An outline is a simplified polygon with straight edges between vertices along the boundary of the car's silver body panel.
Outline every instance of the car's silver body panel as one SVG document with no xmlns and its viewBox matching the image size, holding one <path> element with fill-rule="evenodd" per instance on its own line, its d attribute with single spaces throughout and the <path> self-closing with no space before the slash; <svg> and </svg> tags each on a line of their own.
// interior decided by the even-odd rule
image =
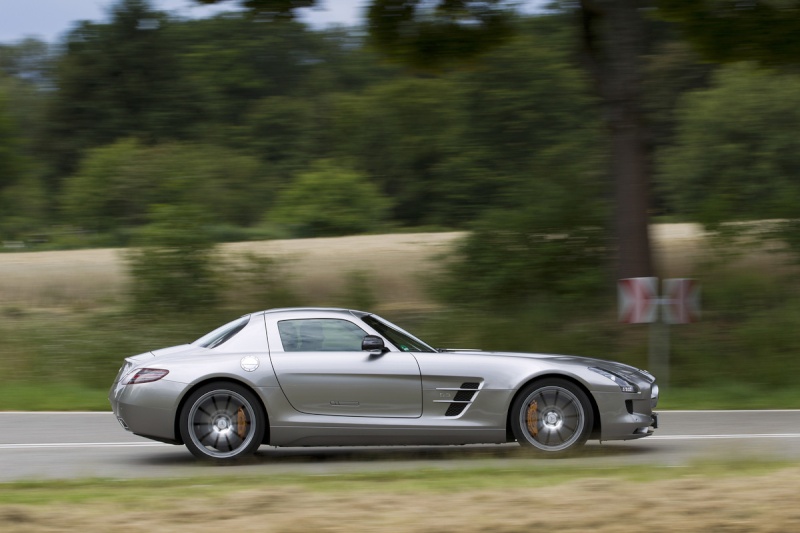
<svg viewBox="0 0 800 533">
<path fill-rule="evenodd" d="M 129 357 L 113 385 L 109 397 L 115 414 L 127 429 L 139 435 L 169 442 L 181 442 L 176 427 L 182 400 L 200 384 L 218 380 L 236 381 L 255 392 L 265 408 L 269 427 L 264 442 L 275 446 L 499 443 L 509 441 L 508 413 L 516 393 L 536 378 L 558 376 L 579 384 L 595 403 L 600 440 L 634 439 L 651 434 L 653 421 L 651 398 L 654 382 L 651 376 L 627 365 L 587 358 L 550 355 L 467 351 L 421 352 L 401 351 L 384 336 L 388 352 L 379 355 L 363 351 L 289 351 L 284 349 L 278 323 L 287 320 L 330 319 L 350 322 L 369 335 L 381 335 L 361 319 L 364 313 L 333 309 L 287 309 L 252 313 L 246 326 L 224 343 L 211 349 L 189 344 Z M 125 385 L 124 376 L 142 367 L 170 370 L 168 375 L 157 382 Z M 639 388 L 637 393 L 624 393 L 616 383 L 588 369 L 595 365 L 617 372 Z"/>
</svg>

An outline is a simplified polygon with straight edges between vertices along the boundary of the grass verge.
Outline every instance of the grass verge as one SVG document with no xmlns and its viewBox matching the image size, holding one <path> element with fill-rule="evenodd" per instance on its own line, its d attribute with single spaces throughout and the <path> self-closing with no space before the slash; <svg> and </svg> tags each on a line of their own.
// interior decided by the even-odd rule
<svg viewBox="0 0 800 533">
<path fill-rule="evenodd" d="M 222 492 L 232 493 L 256 489 L 287 488 L 324 493 L 377 493 L 466 492 L 476 490 L 493 490 L 511 487 L 522 488 L 550 487 L 583 479 L 601 479 L 617 482 L 645 483 L 690 477 L 714 479 L 746 478 L 788 470 L 800 469 L 800 463 L 738 459 L 717 461 L 704 461 L 678 468 L 671 466 L 584 466 L 564 465 L 559 461 L 518 465 L 507 468 L 462 468 L 450 469 L 428 468 L 407 470 L 375 471 L 344 474 L 274 474 L 266 477 L 249 475 L 164 479 L 97 479 L 13 482 L 0 484 L 0 504 L 49 505 L 60 503 L 121 503 L 132 507 L 172 499 L 212 497 Z"/>
<path fill-rule="evenodd" d="M 5 383 L 0 389 L 0 410 L 5 411 L 110 411 L 110 405 L 108 399 L 108 389 L 94 389 L 79 385 L 69 384 L 49 383 L 45 385 L 25 383 Z"/>
<path fill-rule="evenodd" d="M 564 466 L 556 462 L 501 469 L 432 469 L 325 476 L 315 475 L 227 476 L 174 480 L 89 480 L 66 482 L 25 482 L 0 485 L 0 531 L 9 532 L 79 531 L 92 533 L 111 530 L 200 532 L 225 530 L 294 533 L 313 531 L 338 532 L 363 531 L 439 531 L 442 527 L 468 533 L 483 531 L 515 532 L 540 529 L 544 521 L 562 531 L 617 532 L 626 520 L 646 524 L 648 531 L 736 531 L 760 533 L 798 530 L 800 515 L 794 502 L 800 479 L 800 465 L 746 461 L 723 461 L 678 468 L 647 466 L 612 468 Z"/>
</svg>

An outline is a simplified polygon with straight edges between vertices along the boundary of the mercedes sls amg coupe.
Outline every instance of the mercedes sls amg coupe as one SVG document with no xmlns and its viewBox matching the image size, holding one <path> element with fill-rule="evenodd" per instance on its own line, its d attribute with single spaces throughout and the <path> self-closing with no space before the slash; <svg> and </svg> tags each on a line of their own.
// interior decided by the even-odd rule
<svg viewBox="0 0 800 533">
<path fill-rule="evenodd" d="M 344 309 L 294 308 L 266 310 L 243 316 L 188 344 L 157 350 L 126 358 L 108 395 L 114 412 L 122 427 L 138 435 L 163 442 L 185 445 L 194 456 L 214 460 L 233 460 L 254 453 L 260 446 L 433 445 L 516 442 L 540 452 L 554 454 L 575 450 L 591 438 L 603 441 L 635 439 L 651 435 L 657 426 L 658 387 L 651 373 L 615 362 L 573 356 L 446 349 L 436 349 L 376 314 Z"/>
</svg>

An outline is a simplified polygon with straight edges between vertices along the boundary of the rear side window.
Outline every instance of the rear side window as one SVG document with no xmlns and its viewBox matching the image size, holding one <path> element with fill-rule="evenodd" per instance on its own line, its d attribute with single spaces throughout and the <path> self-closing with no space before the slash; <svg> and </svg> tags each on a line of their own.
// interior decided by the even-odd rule
<svg viewBox="0 0 800 533">
<path fill-rule="evenodd" d="M 299 319 L 295 320 L 286 320 L 277 322 L 282 344 L 285 352 L 336 351 L 362 351 L 362 342 L 366 332 L 356 325 L 346 320 L 334 319 Z"/>
<path fill-rule="evenodd" d="M 195 341 L 192 344 L 206 348 L 211 349 L 219 346 L 231 339 L 247 325 L 250 319 L 250 314 L 235 320 L 216 329 Z"/>
</svg>

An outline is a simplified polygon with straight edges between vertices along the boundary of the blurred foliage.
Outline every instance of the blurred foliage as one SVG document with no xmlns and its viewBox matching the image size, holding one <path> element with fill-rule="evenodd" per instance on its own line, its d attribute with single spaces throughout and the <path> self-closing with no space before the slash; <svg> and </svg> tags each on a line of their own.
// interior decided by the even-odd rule
<svg viewBox="0 0 800 533">
<path fill-rule="evenodd" d="M 582 164 L 569 161 L 569 153 L 562 153 L 560 166 L 551 165 L 552 173 L 531 186 L 516 208 L 491 212 L 477 223 L 451 256 L 444 275 L 436 281 L 446 302 L 492 309 L 519 309 L 544 300 L 549 304 L 570 302 L 583 308 L 591 307 L 610 283 L 608 232 L 605 227 L 608 219 L 608 208 L 601 195 L 602 183 L 589 161 L 578 159 Z M 595 151 L 595 157 L 602 162 L 599 153 Z"/>
<path fill-rule="evenodd" d="M 40 140 L 42 148 L 50 157 L 50 167 L 47 176 L 48 185 L 57 192 L 60 180 L 72 173 L 84 150 L 110 143 L 121 137 L 138 136 L 150 142 L 187 137 L 194 122 L 193 117 L 201 116 L 204 112 L 180 54 L 181 49 L 169 18 L 165 13 L 155 11 L 147 0 L 121 0 L 112 7 L 110 24 L 83 22 L 67 35 L 63 53 L 56 62 L 55 79 L 58 90 L 53 93 L 48 108 L 46 128 Z"/>
<path fill-rule="evenodd" d="M 287 226 L 294 236 L 301 237 L 346 235 L 370 232 L 381 227 L 391 202 L 379 192 L 377 187 L 360 174 L 329 160 L 318 161 L 308 172 L 299 174 L 280 194 L 273 209 L 269 213 L 269 220 Z"/>
<path fill-rule="evenodd" d="M 500 45 L 513 34 L 510 12 L 497 8 L 504 0 L 491 0 L 479 2 L 460 0 L 443 0 L 436 2 L 421 0 L 372 0 L 367 11 L 367 17 L 370 30 L 370 43 L 391 59 L 424 71 L 434 71 L 451 66 L 453 62 L 470 60 L 486 52 L 489 48 Z"/>
<path fill-rule="evenodd" d="M 24 180 L 26 162 L 21 152 L 21 140 L 16 125 L 9 112 L 10 105 L 8 98 L 0 86 L 0 213 L 7 213 L 11 210 L 15 200 L 13 187 Z M 7 216 L 1 221 L 4 226 L 12 225 Z M 6 228 L 6 232 L 12 234 L 17 233 Z"/>
<path fill-rule="evenodd" d="M 155 204 L 176 205 L 192 205 L 204 210 L 209 222 L 235 225 L 245 227 L 251 225 L 272 202 L 273 188 L 262 164 L 257 158 L 218 146 L 193 143 L 170 143 L 147 147 L 135 139 L 123 139 L 111 145 L 89 150 L 75 175 L 66 180 L 62 197 L 64 212 L 70 222 L 90 230 L 104 232 L 136 227 L 146 223 L 150 207 Z"/>
<path fill-rule="evenodd" d="M 774 267 L 749 268 L 729 258 L 724 262 L 706 265 L 702 270 L 703 314 L 700 322 L 670 327 L 670 385 L 681 390 L 682 406 L 692 408 L 690 390 L 699 390 L 706 405 L 778 407 L 784 405 L 775 400 L 796 397 L 795 376 L 800 370 L 800 360 L 795 356 L 800 348 L 800 331 L 794 325 L 800 317 L 800 298 L 796 271 L 781 269 L 782 274 L 776 276 Z M 483 310 L 472 307 L 453 306 L 437 314 L 414 318 L 394 317 L 401 326 L 410 321 L 414 326 L 408 328 L 436 347 L 460 347 L 529 352 L 577 354 L 619 361 L 642 368 L 648 367 L 648 326 L 623 324 L 617 321 L 616 310 L 607 305 L 593 308 L 583 302 L 543 297 L 528 302 L 524 308 L 505 307 L 500 310 Z M 742 395 L 742 391 L 763 393 L 767 399 Z"/>
<path fill-rule="evenodd" d="M 800 203 L 800 185 L 794 177 L 800 172 L 800 142 L 795 132 L 800 119 L 800 76 L 758 70 L 748 63 L 723 67 L 714 75 L 711 87 L 689 93 L 679 102 L 677 128 L 674 144 L 663 149 L 659 155 L 661 172 L 660 181 L 675 210 L 703 223 L 716 225 L 728 221 L 796 217 Z"/>
<path fill-rule="evenodd" d="M 134 240 L 135 247 L 127 251 L 131 274 L 130 301 L 133 311 L 153 315 L 169 312 L 199 312 L 206 308 L 211 308 L 219 302 L 221 293 L 213 244 L 201 227 L 208 221 L 201 210 L 188 206 L 154 205 L 149 214 L 150 222 L 139 231 Z"/>
<path fill-rule="evenodd" d="M 797 0 L 657 0 L 658 14 L 667 20 L 677 23 L 682 33 L 705 57 L 717 61 L 757 61 L 769 64 L 797 64 L 800 57 L 800 19 L 798 15 L 800 4 Z"/>
<path fill-rule="evenodd" d="M 242 314 L 264 309 L 298 306 L 304 304 L 304 298 L 297 294 L 292 287 L 293 277 L 289 263 L 273 257 L 251 253 L 245 253 L 240 256 L 226 257 L 222 265 L 225 272 L 224 287 L 226 291 L 226 303 L 228 307 Z"/>
<path fill-rule="evenodd" d="M 380 300 L 377 294 L 380 287 L 376 282 L 372 273 L 365 270 L 356 270 L 345 273 L 342 290 L 338 296 L 336 305 L 341 307 L 372 312 L 380 302 Z"/>
<path fill-rule="evenodd" d="M 29 210 L 29 231 L 38 225 L 40 234 L 55 234 L 48 226 L 70 223 L 78 230 L 111 234 L 113 238 L 86 240 L 122 244 L 129 230 L 146 223 L 145 214 L 153 203 L 208 205 L 215 224 L 249 228 L 270 217 L 274 197 L 325 159 L 357 171 L 391 200 L 390 220 L 402 226 L 436 225 L 443 228 L 464 227 L 486 210 L 507 206 L 545 152 L 564 144 L 597 143 L 599 111 L 570 55 L 571 32 L 552 16 L 514 20 L 520 30 L 487 55 L 473 59 L 468 69 L 423 76 L 381 63 L 355 29 L 313 31 L 292 20 L 256 21 L 240 12 L 201 20 L 181 20 L 157 11 L 146 0 L 122 0 L 113 7 L 110 23 L 84 23 L 67 35 L 60 49 L 33 42 L 0 48 L 0 61 L 14 81 L 14 99 L 29 111 L 14 111 L 25 122 L 18 135 L 21 149 L 28 146 L 36 173 L 24 180 L 39 196 L 41 207 Z M 227 230 L 218 236 L 239 234 Z"/>
<path fill-rule="evenodd" d="M 796 270 L 783 267 L 770 256 L 758 259 L 766 262 L 759 268 L 749 267 L 715 249 L 708 255 L 725 258 L 703 267 L 703 318 L 695 324 L 671 327 L 671 379 L 678 398 L 673 401 L 672 386 L 662 392 L 666 407 L 781 408 L 800 406 L 795 377 L 800 368 L 800 331 L 794 326 L 800 317 L 800 293 Z M 94 391 L 107 386 L 125 356 L 157 348 L 189 342 L 241 313 L 279 305 L 294 305 L 314 298 L 299 285 L 288 286 L 292 278 L 290 261 L 262 257 L 230 258 L 238 267 L 226 267 L 226 276 L 232 279 L 220 306 L 186 306 L 177 313 L 162 314 L 157 306 L 133 313 L 90 310 L 81 312 L 31 311 L 15 308 L 1 309 L 0 333 L 5 341 L 0 361 L 0 384 L 64 385 L 65 395 L 59 408 L 78 408 L 86 405 L 85 388 Z M 580 301 L 543 297 L 527 302 L 523 308 L 505 308 L 500 311 L 455 305 L 443 310 L 386 312 L 385 316 L 435 346 L 550 353 L 569 353 L 617 360 L 646 369 L 648 325 L 619 324 L 612 306 L 585 305 Z M 354 272 L 344 281 L 339 301 L 344 305 L 371 308 L 370 298 L 379 293 L 369 272 Z"/>
<path fill-rule="evenodd" d="M 216 314 L 188 308 L 186 314 L 173 316 L 152 313 L 98 312 L 80 314 L 48 313 L 22 314 L 14 318 L 4 314 L 0 330 L 6 344 L 0 362 L 3 387 L 27 384 L 53 386 L 55 394 L 63 390 L 60 404 L 56 407 L 47 399 L 31 399 L 31 403 L 45 404 L 58 409 L 79 409 L 86 396 L 86 389 L 93 391 L 101 390 L 102 398 L 106 396 L 111 381 L 126 357 L 158 348 L 191 342 L 234 317 L 217 311 Z M 107 399 L 102 406 L 108 408 Z"/>
<path fill-rule="evenodd" d="M 476 56 L 459 34 L 481 28 L 457 23 L 482 14 L 460 11 L 448 26 L 445 10 L 420 19 L 422 33 L 405 35 L 386 26 L 368 37 L 362 27 L 313 31 L 290 17 L 265 16 L 299 6 L 283 0 L 258 2 L 259 16 L 238 12 L 189 21 L 157 10 L 146 0 L 119 0 L 106 23 L 82 23 L 53 45 L 34 40 L 0 46 L 0 240 L 23 241 L 33 249 L 138 244 L 129 256 L 134 279 L 130 295 L 146 339 L 116 338 L 133 317 L 85 316 L 83 321 L 44 332 L 26 323 L 25 310 L 6 310 L 20 330 L 2 329 L 12 346 L 2 359 L 36 369 L 8 376 L 45 374 L 57 381 L 103 385 L 123 355 L 184 340 L 147 319 L 191 310 L 184 327 L 196 336 L 229 318 L 216 316 L 215 303 L 226 313 L 305 302 L 309 296 L 290 291 L 291 269 L 278 259 L 253 256 L 220 261 L 213 242 L 262 238 L 336 235 L 431 226 L 474 230 L 447 261 L 448 269 L 437 290 L 459 310 L 414 320 L 435 342 L 490 348 L 583 353 L 646 365 L 644 329 L 617 325 L 603 288 L 611 286 L 609 232 L 611 190 L 604 113 L 574 53 L 578 37 L 570 1 L 537 16 L 495 19 L 506 27 Z M 734 220 L 787 219 L 779 236 L 800 252 L 795 210 L 800 194 L 794 179 L 797 172 L 798 77 L 792 70 L 798 32 L 789 33 L 792 2 L 662 2 L 660 12 L 679 24 L 648 20 L 649 41 L 643 52 L 645 99 L 643 109 L 653 128 L 647 140 L 660 176 L 655 203 L 659 214 L 718 225 Z M 706 270 L 703 322 L 675 330 L 673 378 L 680 387 L 744 381 L 789 388 L 798 342 L 792 326 L 800 309 L 793 279 L 769 270 L 735 273 L 716 265 Z M 355 272 L 343 282 L 340 301 L 369 308 L 378 292 L 368 274 Z M 748 62 L 719 67 L 699 57 L 791 65 L 780 72 L 760 70 Z M 378 58 L 375 39 L 397 59 L 424 58 L 411 69 Z M 470 58 L 451 68 L 438 61 L 448 55 Z M 703 55 L 698 55 L 676 36 L 684 30 Z M 405 10 L 432 6 L 430 2 L 402 2 Z M 444 44 L 430 55 L 431 35 Z M 492 3 L 473 3 L 491 17 Z M 399 2 L 373 2 L 375 11 Z M 56 363 L 76 360 L 74 372 Z M 466 2 L 445 2 L 458 12 Z"/>
</svg>

